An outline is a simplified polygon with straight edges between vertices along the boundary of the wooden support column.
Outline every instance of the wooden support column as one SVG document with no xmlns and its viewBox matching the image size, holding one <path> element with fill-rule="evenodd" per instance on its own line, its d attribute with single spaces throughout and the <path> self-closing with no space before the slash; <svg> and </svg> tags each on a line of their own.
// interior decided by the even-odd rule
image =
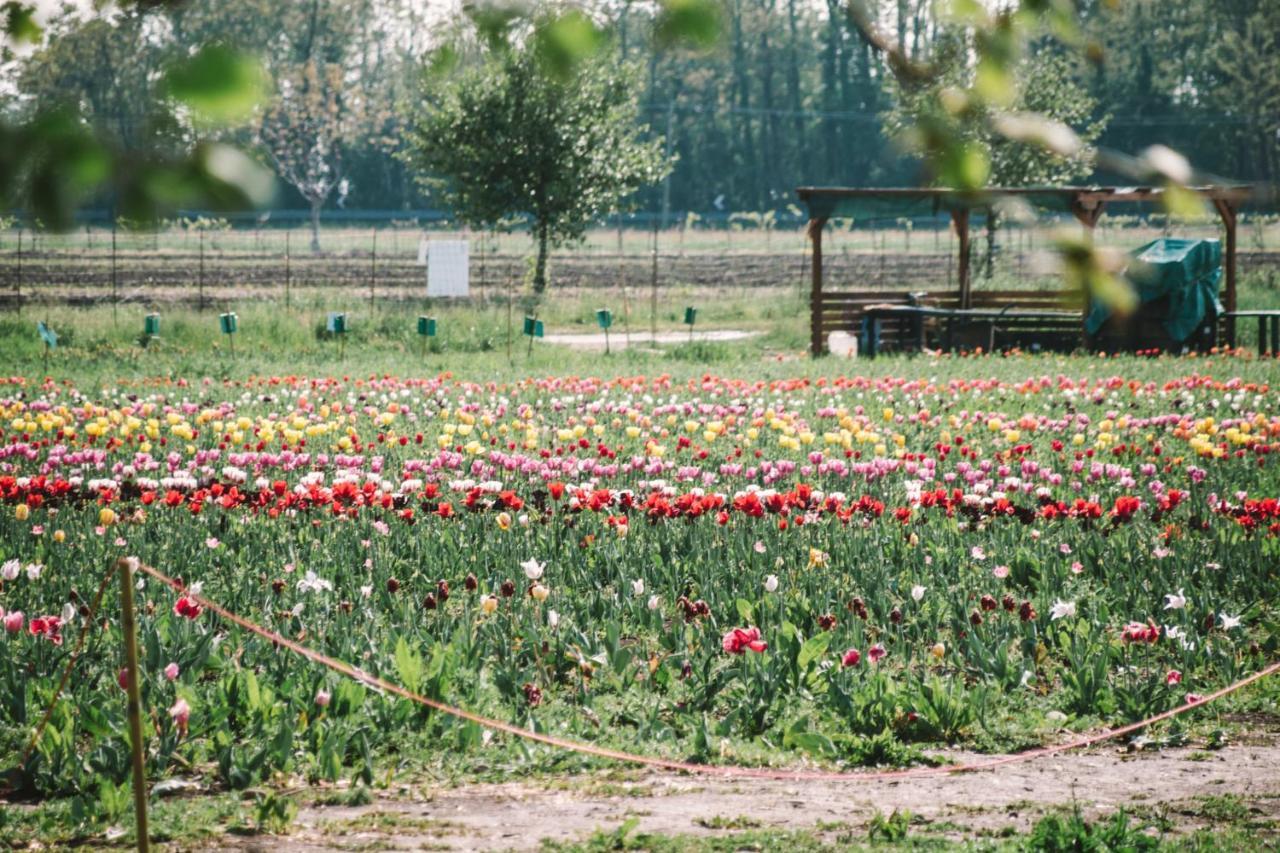
<svg viewBox="0 0 1280 853">
<path fill-rule="evenodd" d="M 1094 232 L 1098 221 L 1104 210 L 1105 203 L 1097 199 L 1084 200 L 1077 196 L 1071 200 L 1071 212 L 1085 228 L 1085 240 L 1091 248 L 1094 243 Z M 1080 340 L 1082 347 L 1088 347 L 1088 333 L 1085 326 L 1091 305 L 1090 296 L 1087 292 L 1081 295 Z"/>
<path fill-rule="evenodd" d="M 951 217 L 959 245 L 959 256 L 957 270 L 959 305 L 961 309 L 971 308 L 969 217 L 969 210 L 964 208 L 950 210 Z"/>
<path fill-rule="evenodd" d="M 1238 310 L 1237 297 L 1237 219 L 1235 206 L 1231 200 L 1223 198 L 1214 198 L 1213 202 L 1225 228 L 1225 251 L 1223 260 L 1226 284 L 1225 309 L 1230 314 Z M 1236 345 L 1236 326 L 1234 317 L 1228 315 L 1226 326 L 1227 345 L 1233 349 Z"/>
<path fill-rule="evenodd" d="M 822 314 L 823 273 L 822 234 L 828 218 L 816 217 L 809 220 L 807 228 L 809 237 L 812 242 L 812 273 L 810 306 L 811 318 L 811 355 L 816 358 L 824 354 L 826 348 Z"/>
</svg>

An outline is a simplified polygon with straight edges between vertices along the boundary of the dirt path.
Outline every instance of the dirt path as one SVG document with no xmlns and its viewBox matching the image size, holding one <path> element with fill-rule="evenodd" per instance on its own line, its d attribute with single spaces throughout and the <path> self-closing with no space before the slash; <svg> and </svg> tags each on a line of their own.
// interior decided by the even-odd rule
<svg viewBox="0 0 1280 853">
<path fill-rule="evenodd" d="M 653 333 L 649 331 L 632 331 L 629 336 L 623 331 L 612 332 L 607 339 L 611 350 L 623 350 L 628 346 L 676 343 L 684 343 L 692 341 L 705 342 L 724 342 L 741 340 L 756 336 L 757 332 L 737 330 L 709 330 L 707 331 L 695 331 L 691 337 L 688 332 L 678 331 Z M 545 335 L 544 342 L 565 345 L 575 349 L 596 350 L 604 351 L 606 344 L 606 336 L 602 333 L 554 333 Z"/>
<path fill-rule="evenodd" d="M 1172 816 L 1179 832 L 1199 828 L 1205 799 L 1237 795 L 1255 819 L 1280 819 L 1280 741 L 1272 736 L 1266 743 L 1234 745 L 1212 753 L 1186 748 L 1128 754 L 1113 748 L 1047 758 L 976 774 L 874 782 L 731 782 L 661 773 L 622 771 L 538 782 L 516 782 L 406 791 L 361 807 L 318 806 L 301 809 L 290 837 L 273 840 L 268 846 L 278 850 L 386 849 L 535 850 L 542 840 L 584 840 L 597 830 L 612 831 L 632 817 L 639 819 L 634 832 L 703 835 L 746 829 L 804 829 L 836 842 L 843 831 L 865 841 L 868 822 L 877 815 L 908 809 L 916 818 L 913 825 L 959 839 L 1025 830 L 1047 811 L 1077 803 L 1090 816 L 1110 814 L 1119 808 L 1153 809 Z"/>
</svg>

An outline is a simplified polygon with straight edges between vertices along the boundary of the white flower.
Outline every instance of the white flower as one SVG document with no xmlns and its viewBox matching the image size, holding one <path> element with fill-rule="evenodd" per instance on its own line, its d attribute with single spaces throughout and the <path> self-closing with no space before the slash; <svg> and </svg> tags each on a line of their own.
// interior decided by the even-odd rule
<svg viewBox="0 0 1280 853">
<path fill-rule="evenodd" d="M 548 627 L 552 629 L 556 628 L 560 620 L 560 617 L 557 611 L 553 610 L 548 610 L 547 615 L 547 619 Z"/>
<path fill-rule="evenodd" d="M 203 581 L 198 581 L 191 584 L 188 589 L 189 594 L 198 596 L 202 593 L 203 585 Z"/>
<path fill-rule="evenodd" d="M 21 570 L 21 565 L 18 559 L 11 559 L 0 565 L 0 577 L 7 581 L 15 580 L 18 576 Z"/>
<path fill-rule="evenodd" d="M 1221 621 L 1221 626 L 1223 630 L 1230 630 L 1240 626 L 1242 622 L 1241 617 L 1237 616 L 1233 617 L 1225 614 L 1219 614 Z"/>
<path fill-rule="evenodd" d="M 372 585 L 362 585 L 360 589 L 361 596 L 366 599 L 371 597 L 372 591 Z"/>
<path fill-rule="evenodd" d="M 1071 618 L 1075 616 L 1077 611 L 1076 603 L 1059 600 L 1055 601 L 1050 610 L 1051 616 L 1051 621 L 1057 620 L 1061 618 Z"/>
<path fill-rule="evenodd" d="M 1179 610 L 1184 608 L 1187 604 L 1187 600 L 1183 594 L 1181 587 L 1176 594 L 1165 594 L 1165 603 L 1164 610 L 1172 609 Z"/>
<path fill-rule="evenodd" d="M 660 606 L 660 596 L 655 594 L 650 596 L 647 603 L 647 606 L 650 611 L 656 611 Z"/>
<path fill-rule="evenodd" d="M 69 602 L 64 605 L 61 615 L 61 621 L 66 625 L 74 624 L 77 616 L 77 609 Z"/>
<path fill-rule="evenodd" d="M 304 605 L 302 602 L 298 602 L 291 610 L 291 613 L 294 618 L 296 618 L 300 616 L 304 609 Z"/>
<path fill-rule="evenodd" d="M 636 579 L 631 582 L 632 591 L 634 596 L 639 596 L 643 595 L 645 591 L 645 587 L 643 579 Z"/>
<path fill-rule="evenodd" d="M 924 597 L 926 591 L 926 587 L 922 585 L 914 585 L 911 590 L 911 597 L 916 602 L 920 602 Z"/>
<path fill-rule="evenodd" d="M 537 580 L 541 578 L 545 570 L 545 563 L 539 563 L 535 558 L 531 558 L 525 561 L 520 564 L 529 580 Z"/>
<path fill-rule="evenodd" d="M 772 593 L 777 591 L 779 585 L 779 581 L 777 575 L 771 574 L 766 577 L 764 584 L 765 592 Z"/>
<path fill-rule="evenodd" d="M 312 570 L 307 570 L 303 579 L 298 582 L 298 590 L 301 592 L 310 592 L 329 591 L 333 589 L 332 583 L 328 580 L 320 577 Z"/>
<path fill-rule="evenodd" d="M 42 564 L 36 563 L 30 563 L 24 568 L 29 581 L 34 581 L 39 579 L 44 568 Z"/>
</svg>

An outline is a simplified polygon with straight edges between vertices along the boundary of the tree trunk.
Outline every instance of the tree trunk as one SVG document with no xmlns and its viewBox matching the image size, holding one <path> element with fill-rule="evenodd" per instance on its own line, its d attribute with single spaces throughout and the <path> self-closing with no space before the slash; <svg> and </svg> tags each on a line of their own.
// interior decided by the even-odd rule
<svg viewBox="0 0 1280 853">
<path fill-rule="evenodd" d="M 536 226 L 538 246 L 533 284 L 534 293 L 540 297 L 544 292 L 547 284 L 546 272 L 548 253 L 548 226 L 546 222 L 540 220 Z"/>
<path fill-rule="evenodd" d="M 310 202 L 310 207 L 311 243 L 310 248 L 313 253 L 319 253 L 321 250 L 319 239 L 320 216 L 322 200 L 313 198 Z"/>
</svg>

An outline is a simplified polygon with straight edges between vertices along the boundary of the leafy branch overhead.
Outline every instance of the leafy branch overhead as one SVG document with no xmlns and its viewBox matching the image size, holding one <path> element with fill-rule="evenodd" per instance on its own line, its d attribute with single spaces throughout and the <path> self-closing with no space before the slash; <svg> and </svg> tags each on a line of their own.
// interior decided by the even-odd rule
<svg viewBox="0 0 1280 853">
<path fill-rule="evenodd" d="M 219 210 L 243 209 L 266 204 L 274 193 L 274 179 L 255 160 L 231 144 L 181 137 L 184 117 L 212 127 L 243 118 L 253 108 L 261 92 L 263 76 L 257 61 L 228 47 L 211 46 L 170 64 L 142 114 L 114 129 L 88 123 L 71 88 L 46 99 L 34 113 L 19 120 L 0 118 L 0 206 L 23 209 L 47 228 L 64 229 L 72 226 L 76 209 L 104 191 L 112 194 L 119 217 L 146 223 L 179 206 L 201 206 Z M 3 5 L 4 53 L 39 44 L 46 38 L 30 4 L 10 2 Z M 115 26 L 131 27 L 141 13 L 131 4 L 123 4 Z M 61 62 L 56 39 L 45 49 L 52 62 Z M 61 68 L 46 69 L 56 82 L 56 71 L 76 71 L 69 62 Z M 155 144 L 162 137 L 175 144 Z"/>
</svg>

